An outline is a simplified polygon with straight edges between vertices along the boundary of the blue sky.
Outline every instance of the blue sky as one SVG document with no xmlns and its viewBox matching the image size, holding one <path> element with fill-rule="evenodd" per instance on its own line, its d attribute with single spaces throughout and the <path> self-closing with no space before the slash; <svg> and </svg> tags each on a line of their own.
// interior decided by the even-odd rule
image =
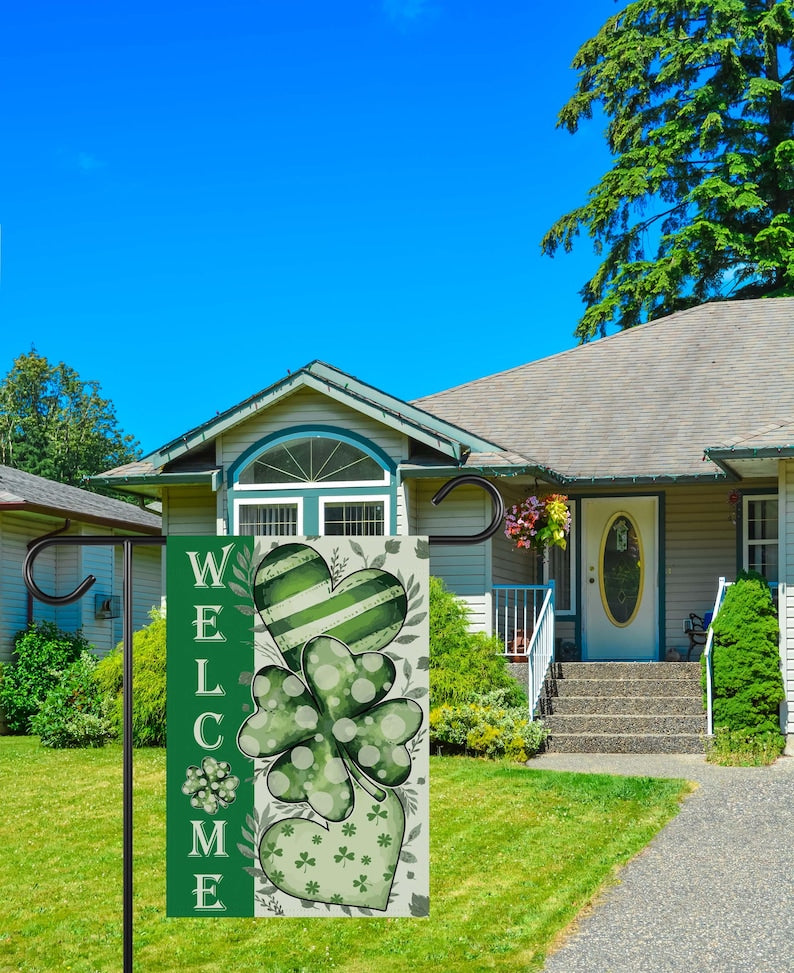
<svg viewBox="0 0 794 973">
<path fill-rule="evenodd" d="M 573 136 L 555 129 L 556 114 L 573 91 L 575 50 L 618 8 L 612 0 L 572 0 L 558 5 L 502 0 L 258 0 L 137 2 L 28 0 L 6 5 L 0 18 L 1 158 L 0 376 L 32 345 L 53 362 L 64 360 L 86 379 L 99 381 L 122 426 L 147 452 L 317 357 L 406 400 L 575 346 L 573 332 L 582 310 L 579 289 L 596 265 L 587 239 L 570 256 L 541 257 L 539 240 L 554 219 L 578 204 L 609 164 L 597 121 Z"/>
</svg>

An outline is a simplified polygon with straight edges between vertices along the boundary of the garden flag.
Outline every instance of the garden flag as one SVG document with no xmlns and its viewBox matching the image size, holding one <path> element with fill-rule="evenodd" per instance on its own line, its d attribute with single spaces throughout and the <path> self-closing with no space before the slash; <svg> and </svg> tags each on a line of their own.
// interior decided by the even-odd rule
<svg viewBox="0 0 794 973">
<path fill-rule="evenodd" d="M 220 537 L 169 537 L 167 545 L 168 635 L 167 660 L 167 913 L 172 916 L 423 916 L 428 914 L 428 543 L 423 538 L 288 538 Z"/>
</svg>

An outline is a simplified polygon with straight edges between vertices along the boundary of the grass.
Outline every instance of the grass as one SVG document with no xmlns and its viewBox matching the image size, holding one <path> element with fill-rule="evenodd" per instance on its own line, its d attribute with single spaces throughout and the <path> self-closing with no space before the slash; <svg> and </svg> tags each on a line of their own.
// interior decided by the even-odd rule
<svg viewBox="0 0 794 973">
<path fill-rule="evenodd" d="M 759 735 L 752 735 L 742 731 L 732 730 L 725 726 L 715 728 L 714 736 L 707 744 L 706 761 L 723 766 L 768 766 L 775 762 L 785 748 L 785 739 L 781 733 L 766 733 Z"/>
<path fill-rule="evenodd" d="M 189 919 L 165 917 L 165 751 L 144 749 L 135 756 L 135 973 L 169 973 L 185 967 L 196 973 L 228 969 L 237 973 L 309 973 L 332 970 L 354 973 L 414 971 L 540 970 L 547 949 L 623 863 L 636 854 L 675 813 L 688 785 L 682 781 L 556 773 L 465 758 L 431 757 L 431 914 L 429 919 Z M 1 820 L 0 972 L 44 973 L 55 969 L 89 973 L 112 973 L 121 969 L 121 751 L 117 745 L 94 751 L 55 751 L 43 749 L 35 738 L 0 737 L 0 792 L 6 811 Z"/>
</svg>

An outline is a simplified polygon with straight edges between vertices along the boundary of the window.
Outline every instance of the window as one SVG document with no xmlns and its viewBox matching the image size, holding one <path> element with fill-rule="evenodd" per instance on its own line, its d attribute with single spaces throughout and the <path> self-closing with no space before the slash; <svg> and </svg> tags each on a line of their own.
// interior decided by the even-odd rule
<svg viewBox="0 0 794 973">
<path fill-rule="evenodd" d="M 299 526 L 299 503 L 237 503 L 237 513 L 238 521 L 236 533 L 240 535 L 255 536 L 296 536 L 300 533 Z"/>
<path fill-rule="evenodd" d="M 394 461 L 383 450 L 354 433 L 330 428 L 300 426 L 254 445 L 228 471 L 230 526 L 239 534 L 274 536 L 332 535 L 337 536 L 382 536 L 396 531 L 397 492 Z"/>
<path fill-rule="evenodd" d="M 305 484 L 311 485 L 363 482 L 387 483 L 387 472 L 374 458 L 355 445 L 338 439 L 319 436 L 292 439 L 275 445 L 261 454 L 241 472 L 238 482 L 242 486 L 259 485 Z"/>
<path fill-rule="evenodd" d="M 743 565 L 745 569 L 756 571 L 764 576 L 770 584 L 778 582 L 778 499 L 776 495 L 760 496 L 750 494 L 743 497 Z"/>
<path fill-rule="evenodd" d="M 331 536 L 343 535 L 348 536 L 382 536 L 385 532 L 385 500 L 357 502 L 356 501 L 327 499 L 323 503 L 323 534 Z"/>
</svg>

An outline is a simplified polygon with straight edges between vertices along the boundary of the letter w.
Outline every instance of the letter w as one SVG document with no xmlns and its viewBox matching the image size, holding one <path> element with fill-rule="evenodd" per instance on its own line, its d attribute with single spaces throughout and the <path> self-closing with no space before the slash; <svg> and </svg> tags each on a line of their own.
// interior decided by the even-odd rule
<svg viewBox="0 0 794 973">
<path fill-rule="evenodd" d="M 235 544 L 229 544 L 222 548 L 222 558 L 219 566 L 216 560 L 215 553 L 211 551 L 207 552 L 203 565 L 200 561 L 198 552 L 194 551 L 187 552 L 194 575 L 195 582 L 194 587 L 199 588 L 207 588 L 207 574 L 211 576 L 212 581 L 210 586 L 214 588 L 223 588 L 222 576 L 225 570 L 229 555 Z"/>
<path fill-rule="evenodd" d="M 213 845 L 216 849 L 214 853 L 216 857 L 229 857 L 225 850 L 225 827 L 227 822 L 223 820 L 214 822 L 211 834 L 208 838 L 204 831 L 204 821 L 196 820 L 191 820 L 193 832 L 193 845 L 188 857 L 207 857 L 213 853 Z"/>
</svg>

